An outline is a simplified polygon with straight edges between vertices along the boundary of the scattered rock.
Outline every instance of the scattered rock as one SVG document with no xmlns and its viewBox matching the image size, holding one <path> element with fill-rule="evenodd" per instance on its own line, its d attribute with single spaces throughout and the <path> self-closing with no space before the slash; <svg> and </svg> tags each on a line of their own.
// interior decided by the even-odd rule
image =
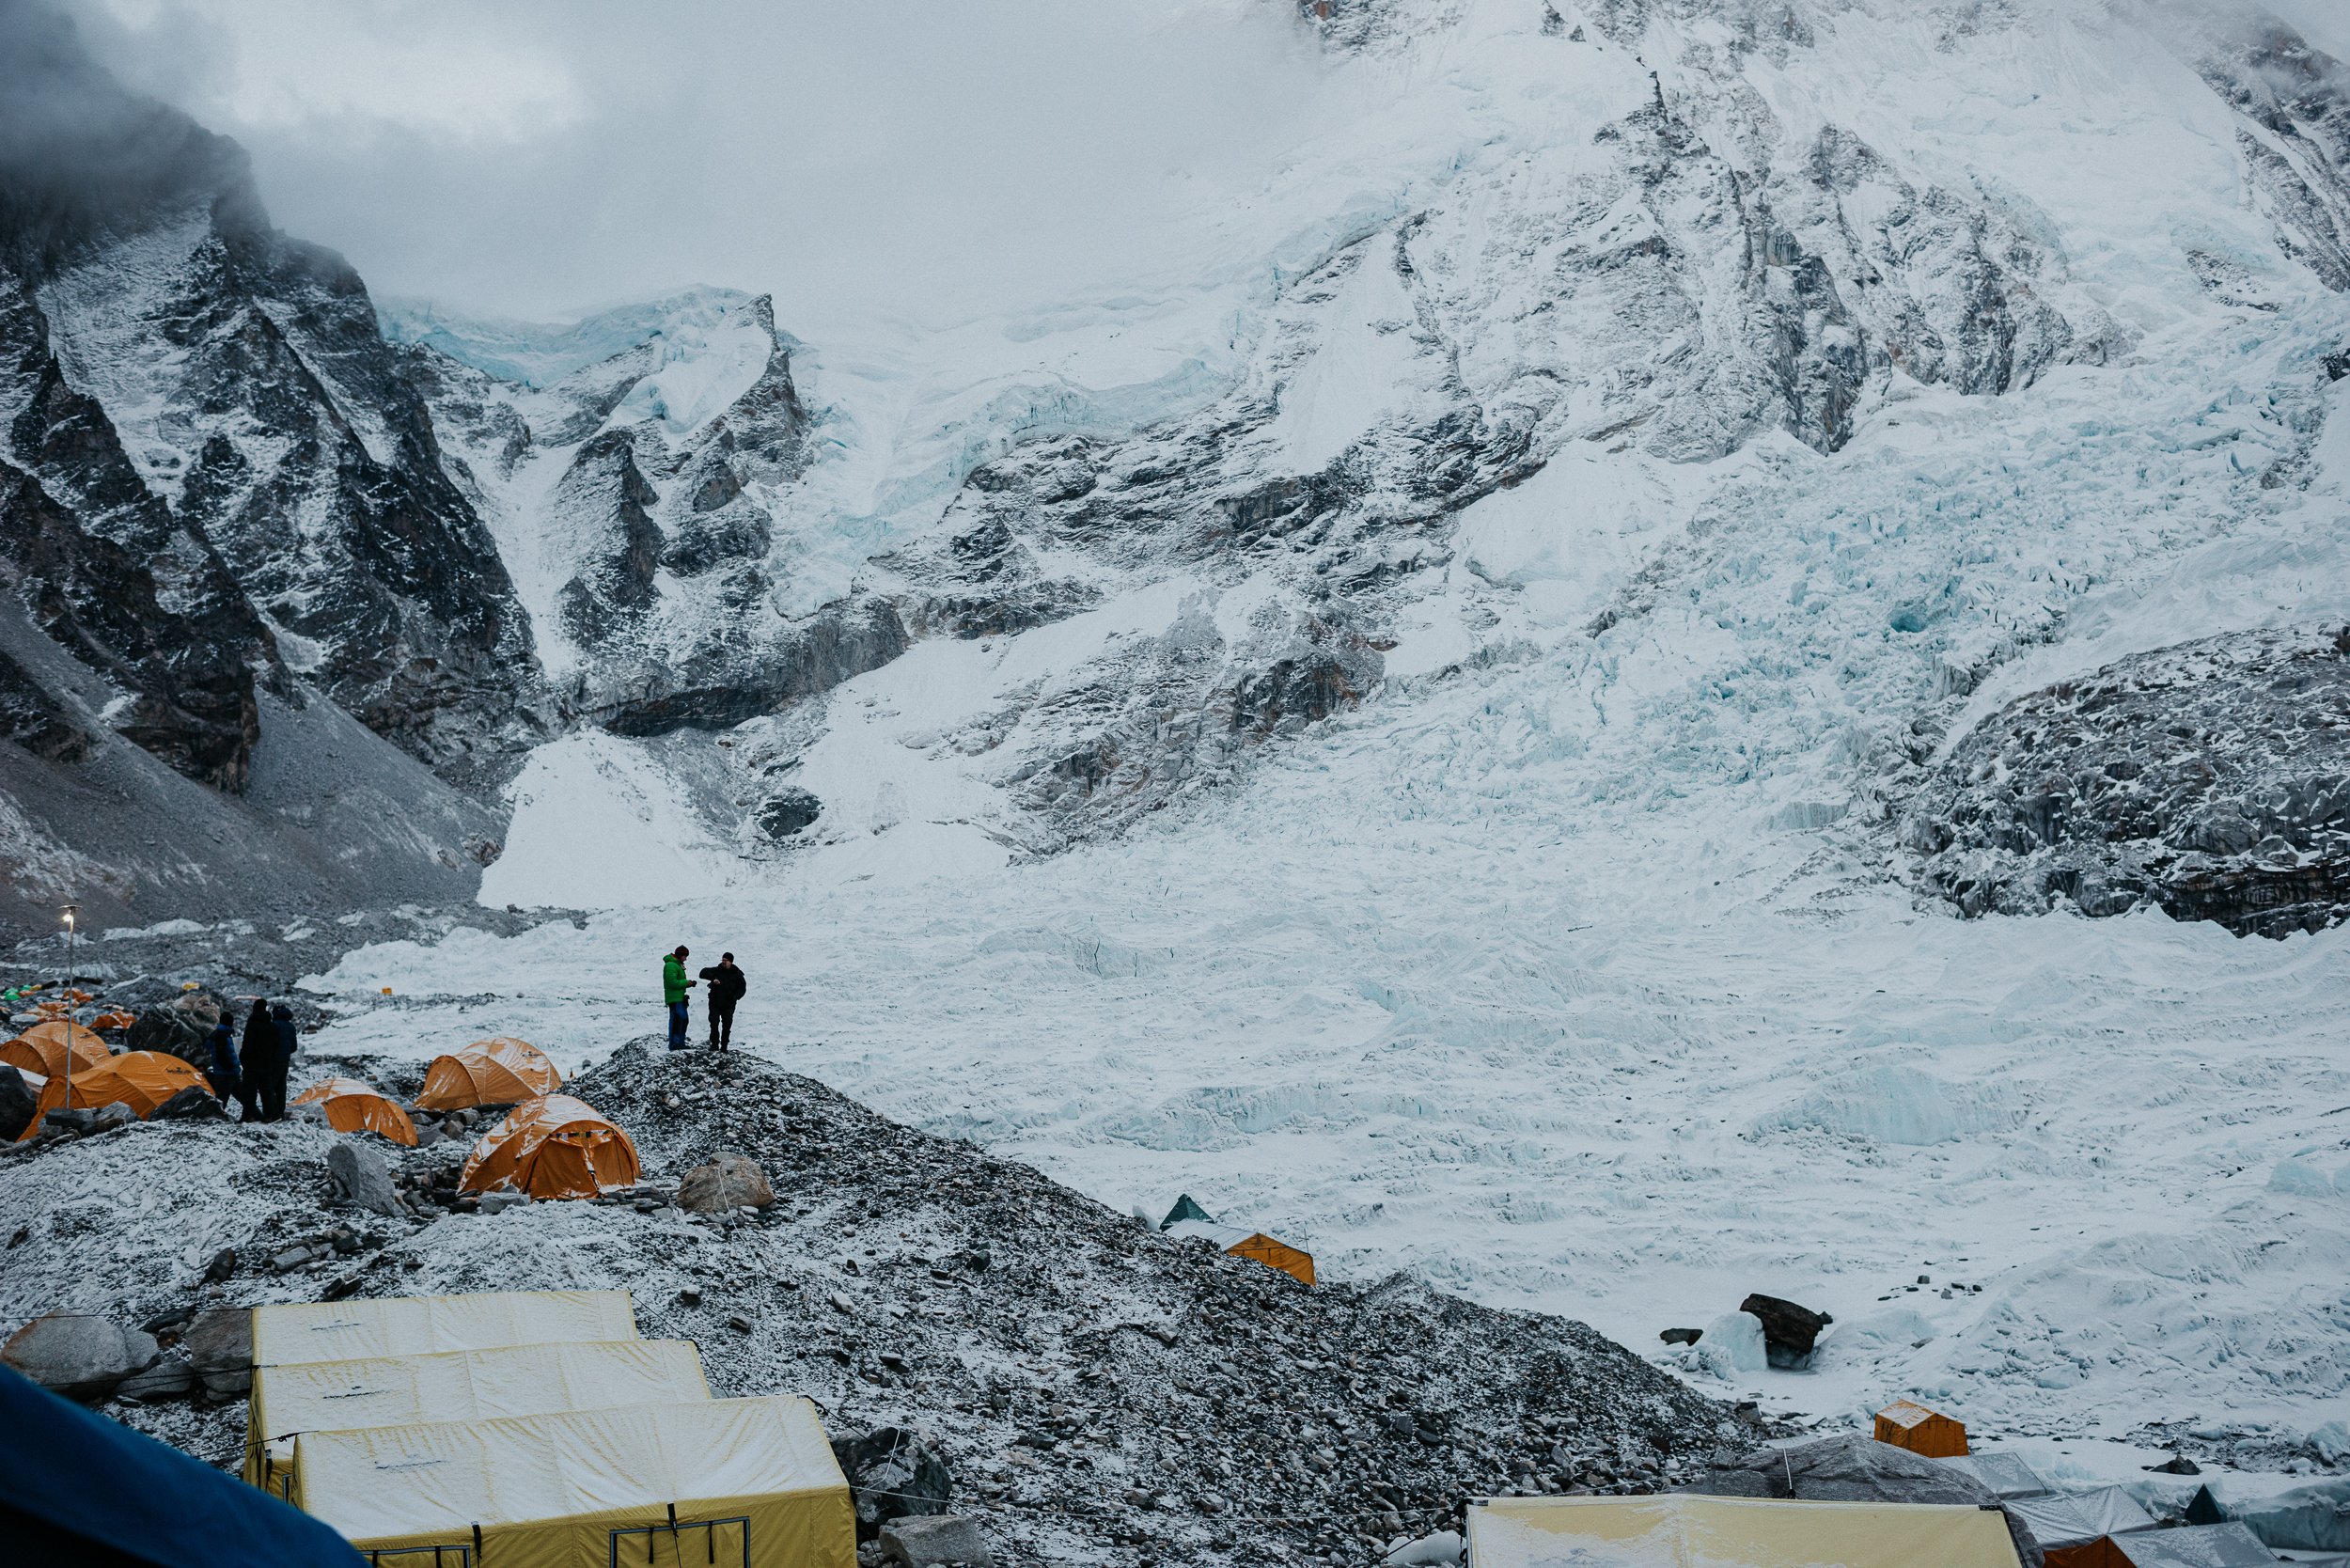
<svg viewBox="0 0 2350 1568">
<path fill-rule="evenodd" d="M 702 1298 L 702 1292 L 697 1287 L 688 1286 L 680 1290 L 678 1299 L 681 1305 L 694 1307 L 700 1305 Z"/>
<path fill-rule="evenodd" d="M 221 1398 L 243 1394 L 250 1388 L 252 1349 L 250 1310 L 242 1307 L 209 1310 L 198 1315 L 183 1336 L 180 1347 L 208 1394 Z"/>
<path fill-rule="evenodd" d="M 326 1161 L 332 1198 L 380 1215 L 392 1215 L 400 1213 L 400 1206 L 386 1161 L 378 1151 L 353 1139 L 346 1138 L 337 1143 Z"/>
<path fill-rule="evenodd" d="M 136 1122 L 139 1119 L 136 1112 L 127 1104 L 114 1102 L 95 1108 L 88 1130 L 91 1135 L 112 1131 Z"/>
<path fill-rule="evenodd" d="M 1668 1344 L 1694 1344 L 1703 1338 L 1703 1330 L 1693 1328 L 1668 1328 L 1660 1332 L 1660 1341 Z"/>
<path fill-rule="evenodd" d="M 918 1434 L 908 1429 L 883 1427 L 857 1437 L 834 1438 L 832 1444 L 835 1456 L 850 1484 L 859 1540 L 874 1540 L 883 1525 L 910 1516 L 946 1514 L 952 1484 L 947 1466 L 934 1448 Z"/>
<path fill-rule="evenodd" d="M 721 1153 L 710 1162 L 688 1170 L 681 1181 L 676 1200 L 678 1206 L 697 1214 L 715 1215 L 744 1207 L 764 1208 L 776 1202 L 776 1195 L 766 1175 L 755 1162 L 739 1153 Z"/>
<path fill-rule="evenodd" d="M 1740 1311 L 1752 1314 L 1761 1321 L 1771 1365 L 1781 1367 L 1800 1365 L 1814 1350 L 1820 1330 L 1834 1321 L 1830 1315 L 1810 1310 L 1793 1302 L 1761 1294 L 1751 1294 L 1741 1303 Z"/>
<path fill-rule="evenodd" d="M 238 1262 L 238 1254 L 234 1248 L 224 1248 L 210 1260 L 202 1275 L 202 1284 L 218 1284 L 224 1282 L 233 1276 Z"/>
<path fill-rule="evenodd" d="M 751 1332 L 756 1325 L 750 1317 L 741 1313 L 729 1314 L 728 1321 L 729 1326 L 737 1331 L 746 1333 Z"/>
<path fill-rule="evenodd" d="M 86 1107 L 53 1108 L 44 1114 L 41 1124 L 41 1135 L 56 1134 L 71 1137 L 83 1136 L 91 1130 L 96 1118 L 96 1112 Z"/>
<path fill-rule="evenodd" d="M 512 1190 L 496 1190 L 479 1194 L 478 1210 L 484 1215 L 494 1215 L 510 1209 L 527 1205 L 532 1201 L 527 1194 Z"/>
<path fill-rule="evenodd" d="M 939 1513 L 899 1518 L 880 1528 L 877 1538 L 885 1560 L 904 1564 L 904 1568 L 935 1568 L 939 1565 L 963 1564 L 978 1568 L 992 1568 L 994 1560 L 975 1520 L 957 1515 Z"/>
<path fill-rule="evenodd" d="M 212 1094 L 192 1084 L 177 1092 L 150 1112 L 150 1120 L 172 1121 L 218 1120 L 226 1117 L 226 1109 Z"/>
<path fill-rule="evenodd" d="M 115 1398 L 143 1402 L 183 1397 L 195 1391 L 201 1381 L 183 1355 L 174 1354 L 164 1356 L 149 1368 L 133 1374 L 118 1385 L 114 1391 Z"/>
<path fill-rule="evenodd" d="M 2151 1472 L 2187 1476 L 2201 1474 L 2201 1466 L 2192 1460 L 2182 1454 L 2173 1454 L 2170 1459 L 2159 1465 L 2141 1466 Z"/>
<path fill-rule="evenodd" d="M 153 1316 L 139 1325 L 141 1331 L 152 1335 L 159 1335 L 186 1324 L 196 1316 L 196 1309 L 191 1306 L 182 1306 Z"/>
<path fill-rule="evenodd" d="M 270 1260 L 270 1267 L 276 1272 L 283 1273 L 303 1267 L 327 1255 L 327 1249 L 307 1244 L 297 1244 L 274 1253 Z"/>
<path fill-rule="evenodd" d="M 109 1396 L 126 1379 L 154 1364 L 160 1352 L 152 1336 L 100 1317 L 51 1312 L 24 1326 L 0 1348 L 0 1359 L 43 1387 L 70 1398 L 93 1403 Z"/>
<path fill-rule="evenodd" d="M 37 1097 L 17 1068 L 11 1065 L 0 1064 L 0 1141 L 14 1142 L 30 1124 L 37 1106 Z"/>
</svg>

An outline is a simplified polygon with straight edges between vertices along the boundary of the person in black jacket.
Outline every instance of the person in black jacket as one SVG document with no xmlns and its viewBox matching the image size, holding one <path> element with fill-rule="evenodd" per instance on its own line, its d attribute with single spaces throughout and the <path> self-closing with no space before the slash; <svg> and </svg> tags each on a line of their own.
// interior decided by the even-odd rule
<svg viewBox="0 0 2350 1568">
<path fill-rule="evenodd" d="M 746 980 L 730 952 L 726 952 L 718 964 L 703 968 L 698 973 L 700 979 L 709 982 L 708 1002 L 712 1047 L 722 1051 L 730 1049 L 731 1027 L 735 1006 L 746 991 Z"/>
<path fill-rule="evenodd" d="M 245 1023 L 242 1043 L 243 1074 L 239 1097 L 243 1105 L 242 1122 L 253 1122 L 262 1120 L 258 1086 L 269 1075 L 269 1064 L 275 1054 L 277 1036 L 266 1001 L 257 996 Z"/>
<path fill-rule="evenodd" d="M 257 1096 L 261 1105 L 263 1121 L 272 1121 L 283 1120 L 285 1115 L 288 1079 L 291 1060 L 298 1047 L 298 1036 L 290 1007 L 281 1003 L 272 1005 L 271 1011 L 275 1048 L 257 1086 Z"/>
</svg>

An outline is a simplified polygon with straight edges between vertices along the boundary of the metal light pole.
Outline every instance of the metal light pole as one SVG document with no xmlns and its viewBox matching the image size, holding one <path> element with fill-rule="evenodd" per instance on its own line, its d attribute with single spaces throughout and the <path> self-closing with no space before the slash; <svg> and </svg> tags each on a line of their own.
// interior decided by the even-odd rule
<svg viewBox="0 0 2350 1568">
<path fill-rule="evenodd" d="M 77 933 L 78 905 L 64 905 L 63 917 L 67 935 L 68 960 L 64 989 L 67 1007 L 64 1015 L 66 1026 L 66 1083 L 64 1108 L 72 1109 L 72 1081 L 74 1063 L 74 1050 L 71 993 L 74 987 L 75 952 Z"/>
</svg>

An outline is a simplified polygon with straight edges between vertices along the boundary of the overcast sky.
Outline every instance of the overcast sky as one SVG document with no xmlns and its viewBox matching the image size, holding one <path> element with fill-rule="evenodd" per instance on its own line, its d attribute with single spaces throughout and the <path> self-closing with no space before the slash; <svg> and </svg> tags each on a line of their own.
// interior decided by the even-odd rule
<svg viewBox="0 0 2350 1568">
<path fill-rule="evenodd" d="M 776 292 L 782 320 L 800 328 L 879 309 L 941 321 L 1148 278 L 1170 262 L 1200 204 L 1263 184 L 1296 137 L 1310 133 L 1332 72 L 1281 0 L 70 0 L 95 53 L 125 78 L 244 143 L 278 226 L 345 252 L 378 292 L 542 318 L 700 281 Z"/>
</svg>

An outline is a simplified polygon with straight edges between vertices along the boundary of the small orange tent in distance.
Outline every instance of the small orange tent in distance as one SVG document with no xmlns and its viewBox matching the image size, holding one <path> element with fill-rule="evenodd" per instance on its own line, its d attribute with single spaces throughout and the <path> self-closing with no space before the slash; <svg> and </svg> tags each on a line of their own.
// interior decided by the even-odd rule
<svg viewBox="0 0 2350 1568">
<path fill-rule="evenodd" d="M 1903 1399 L 1877 1412 L 1874 1422 L 1874 1439 L 1932 1458 L 1962 1457 L 1969 1451 L 1964 1424 L 1913 1402 Z"/>
<path fill-rule="evenodd" d="M 553 1095 L 516 1106 L 475 1146 L 462 1175 L 461 1191 L 478 1192 L 508 1184 L 536 1200 L 596 1197 L 603 1188 L 635 1184 L 640 1169 L 635 1150 L 624 1133 L 584 1102 L 570 1096 Z"/>
<path fill-rule="evenodd" d="M 508 1037 L 499 1037 L 468 1045 L 456 1052 L 435 1058 L 429 1066 L 423 1090 L 415 1103 L 418 1109 L 437 1113 L 486 1105 L 514 1105 L 552 1093 L 561 1087 L 562 1076 L 545 1054 L 526 1042 Z"/>
<path fill-rule="evenodd" d="M 1166 1233 L 1178 1239 L 1206 1239 L 1230 1255 L 1246 1258 L 1287 1274 L 1308 1285 L 1316 1283 L 1312 1256 L 1262 1232 L 1245 1227 L 1200 1219 L 1175 1220 L 1165 1227 Z"/>
<path fill-rule="evenodd" d="M 294 1100 L 295 1105 L 318 1104 L 330 1126 L 340 1133 L 372 1132 L 395 1142 L 413 1147 L 418 1142 L 413 1122 L 406 1112 L 366 1082 L 346 1076 L 331 1076 L 304 1090 Z"/>
<path fill-rule="evenodd" d="M 91 1108 L 117 1103 L 126 1104 L 142 1119 L 184 1089 L 196 1088 L 210 1095 L 213 1089 L 202 1074 L 180 1058 L 158 1052 L 135 1052 L 111 1058 L 86 1070 L 77 1065 L 70 1088 L 73 1108 Z M 49 1110 L 66 1107 L 69 1086 L 63 1074 L 50 1077 L 43 1087 L 33 1117 L 18 1141 L 32 1137 Z"/>
<path fill-rule="evenodd" d="M 54 1021 L 38 1025 L 22 1035 L 0 1044 L 0 1062 L 53 1077 L 63 1073 L 68 1050 L 66 1025 Z M 71 1049 L 76 1074 L 112 1059 L 112 1050 L 88 1027 L 76 1025 L 71 1029 Z"/>
</svg>

